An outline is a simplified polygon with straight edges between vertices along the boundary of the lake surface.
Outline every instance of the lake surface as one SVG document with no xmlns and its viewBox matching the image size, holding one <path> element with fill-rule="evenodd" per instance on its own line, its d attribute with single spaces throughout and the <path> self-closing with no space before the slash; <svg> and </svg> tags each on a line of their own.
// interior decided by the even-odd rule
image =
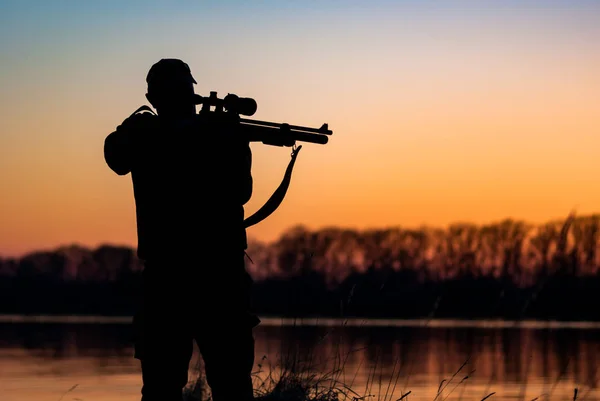
<svg viewBox="0 0 600 401">
<path fill-rule="evenodd" d="M 321 320 L 306 321 L 304 325 L 279 319 L 266 319 L 256 330 L 256 388 L 271 368 L 276 377 L 284 355 L 309 359 L 311 369 L 318 373 L 328 373 L 340 369 L 338 380 L 343 381 L 360 396 L 373 395 L 373 399 L 396 400 L 409 391 L 405 400 L 480 400 L 492 393 L 488 400 L 572 400 L 574 389 L 578 389 L 578 400 L 600 400 L 600 391 L 597 387 L 600 350 L 600 329 L 598 325 L 581 323 L 568 325 L 527 322 L 518 325 L 508 322 L 384 321 L 353 320 L 349 321 Z M 141 383 L 139 364 L 133 357 L 129 319 L 65 319 L 61 322 L 29 322 L 13 317 L 0 317 L 0 401 L 79 401 L 138 400 Z M 197 354 L 191 363 L 190 380 L 194 380 L 194 368 L 200 359 Z M 441 382 L 444 390 L 436 399 Z"/>
</svg>

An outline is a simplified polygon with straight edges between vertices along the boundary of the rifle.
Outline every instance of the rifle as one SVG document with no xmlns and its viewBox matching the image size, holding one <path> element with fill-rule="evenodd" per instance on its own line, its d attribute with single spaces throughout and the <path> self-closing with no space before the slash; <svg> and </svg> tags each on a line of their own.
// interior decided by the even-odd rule
<svg viewBox="0 0 600 401">
<path fill-rule="evenodd" d="M 245 136 L 249 142 L 261 142 L 267 145 L 293 147 L 290 160 L 281 183 L 264 205 L 252 215 L 243 221 L 246 228 L 256 224 L 272 214 L 279 206 L 284 198 L 290 183 L 293 169 L 298 153 L 303 146 L 296 147 L 296 141 L 306 142 L 318 144 L 328 144 L 328 136 L 333 133 L 328 127 L 327 123 L 323 124 L 320 128 L 316 128 L 242 118 L 238 115 L 252 116 L 257 111 L 257 104 L 254 99 L 239 97 L 234 94 L 229 94 L 222 99 L 217 97 L 217 92 L 211 91 L 207 98 L 196 94 L 197 104 L 202 105 L 199 114 L 215 113 L 220 114 L 225 113 L 232 117 L 232 121 L 236 121 L 237 125 L 235 130 L 237 134 Z"/>
<path fill-rule="evenodd" d="M 217 97 L 217 92 L 212 91 L 208 97 L 196 95 L 196 104 L 203 106 L 198 114 L 204 114 L 213 113 L 217 114 L 226 113 L 237 121 L 236 131 L 247 138 L 251 142 L 261 142 L 268 145 L 275 146 L 294 146 L 296 141 L 313 143 L 318 144 L 327 144 L 329 137 L 333 132 L 328 127 L 327 123 L 323 124 L 320 128 L 316 128 L 265 121 L 255 120 L 243 118 L 239 118 L 239 115 L 251 116 L 257 111 L 257 104 L 254 99 L 239 97 L 234 94 L 229 94 L 222 99 Z M 214 106 L 214 110 L 210 109 Z"/>
</svg>

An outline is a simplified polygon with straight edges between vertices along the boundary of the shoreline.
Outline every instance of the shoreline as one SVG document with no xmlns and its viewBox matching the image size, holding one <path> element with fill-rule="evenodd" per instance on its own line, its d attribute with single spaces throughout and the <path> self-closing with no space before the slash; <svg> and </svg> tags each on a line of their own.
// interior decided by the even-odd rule
<svg viewBox="0 0 600 401">
<path fill-rule="evenodd" d="M 494 319 L 471 320 L 465 319 L 398 319 L 376 318 L 357 318 L 353 317 L 343 318 L 321 317 L 287 318 L 268 316 L 260 317 L 262 326 L 283 326 L 288 327 L 292 326 L 307 327 L 344 327 L 417 328 L 467 328 L 490 329 L 573 329 L 600 330 L 600 322 L 588 321 L 552 321 L 532 320 L 514 321 Z M 32 315 L 0 314 L 0 324 L 131 324 L 133 317 L 127 316 L 64 315 Z"/>
</svg>

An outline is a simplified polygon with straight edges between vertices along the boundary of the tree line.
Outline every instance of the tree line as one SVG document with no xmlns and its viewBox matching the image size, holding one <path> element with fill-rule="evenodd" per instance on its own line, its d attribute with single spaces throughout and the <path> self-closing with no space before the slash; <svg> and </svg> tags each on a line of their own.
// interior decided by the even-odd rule
<svg viewBox="0 0 600 401">
<path fill-rule="evenodd" d="M 600 215 L 570 216 L 538 225 L 511 219 L 483 225 L 456 223 L 444 228 L 429 227 L 411 228 L 394 227 L 369 230 L 358 230 L 335 227 L 313 230 L 300 226 L 292 227 L 277 240 L 269 243 L 250 240 L 248 269 L 255 281 L 255 308 L 262 315 L 293 316 L 325 316 L 477 318 L 600 320 L 600 313 L 594 308 L 600 288 L 598 242 Z M 139 289 L 139 278 L 142 268 L 133 248 L 106 245 L 93 249 L 73 245 L 52 250 L 33 252 L 22 257 L 0 259 L 0 313 L 51 313 L 132 314 L 132 298 Z"/>
</svg>

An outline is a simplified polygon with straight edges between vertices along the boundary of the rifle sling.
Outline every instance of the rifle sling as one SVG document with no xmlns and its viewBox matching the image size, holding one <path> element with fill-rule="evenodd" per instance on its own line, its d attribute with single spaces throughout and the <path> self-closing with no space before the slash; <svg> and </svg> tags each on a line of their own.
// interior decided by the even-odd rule
<svg viewBox="0 0 600 401">
<path fill-rule="evenodd" d="M 247 228 L 260 222 L 273 213 L 280 205 L 284 198 L 289 186 L 294 165 L 298 154 L 303 145 L 294 148 L 291 154 L 291 158 L 286 169 L 283 179 L 279 186 L 274 192 L 266 203 L 257 211 L 255 213 L 244 220 L 244 227 Z"/>
<path fill-rule="evenodd" d="M 291 179 L 291 177 L 297 156 L 303 145 L 299 145 L 298 147 L 294 147 L 291 154 L 291 158 L 286 169 L 283 179 L 279 186 L 263 206 L 253 214 L 244 220 L 244 227 L 247 228 L 256 224 L 262 221 L 273 213 L 281 204 L 288 190 Z M 150 107 L 146 105 L 143 105 L 130 115 L 132 116 L 142 111 L 147 111 L 155 115 L 156 115 Z"/>
</svg>

